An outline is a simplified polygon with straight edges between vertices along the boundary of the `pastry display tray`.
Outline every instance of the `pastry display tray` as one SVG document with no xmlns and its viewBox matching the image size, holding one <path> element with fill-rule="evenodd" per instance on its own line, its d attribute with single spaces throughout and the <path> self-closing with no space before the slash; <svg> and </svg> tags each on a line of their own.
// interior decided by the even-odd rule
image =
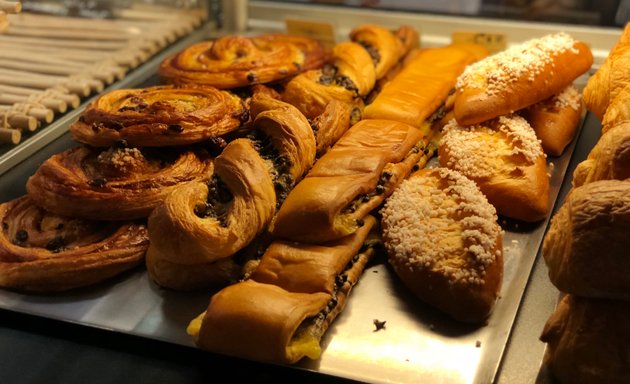
<svg viewBox="0 0 630 384">
<path fill-rule="evenodd" d="M 307 359 L 286 369 L 301 369 L 353 380 L 375 383 L 491 383 L 495 378 L 525 289 L 548 223 L 548 218 L 534 225 L 502 219 L 505 266 L 502 290 L 494 311 L 485 326 L 473 326 L 460 324 L 417 300 L 404 289 L 384 259 L 378 258 L 368 267 L 350 295 L 346 307 L 333 323 L 322 339 L 323 352 L 320 359 L 313 361 Z M 8 310 L 161 341 L 196 348 L 185 330 L 190 320 L 205 310 L 212 292 L 184 293 L 160 289 L 150 281 L 143 267 L 100 284 L 71 292 L 51 295 L 28 295 L 0 289 L 0 308 Z M 73 116 L 64 121 L 63 133 L 0 175 L 0 203 L 24 194 L 26 181 L 42 162 L 54 154 L 75 146 L 67 130 Z M 575 139 L 561 157 L 548 157 L 548 171 L 550 175 L 550 201 L 555 203 L 575 146 Z M 125 86 L 134 88 L 157 84 L 155 61 L 146 71 L 154 71 L 137 77 L 140 81 Z M 375 330 L 374 319 L 386 322 L 383 329 Z M 81 106 L 74 116 L 82 111 Z"/>
</svg>

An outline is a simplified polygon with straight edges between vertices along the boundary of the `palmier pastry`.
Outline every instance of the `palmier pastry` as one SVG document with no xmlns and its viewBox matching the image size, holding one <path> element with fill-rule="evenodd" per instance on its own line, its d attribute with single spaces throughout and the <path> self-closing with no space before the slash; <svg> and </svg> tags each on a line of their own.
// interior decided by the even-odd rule
<svg viewBox="0 0 630 384">
<path fill-rule="evenodd" d="M 85 109 L 79 119 L 69 127 L 74 139 L 89 146 L 106 147 L 122 143 L 129 146 L 148 146 L 152 147 L 191 144 L 220 136 L 235 130 L 248 119 L 248 110 L 239 97 L 210 87 L 200 88 L 178 88 L 170 86 L 155 86 L 142 89 L 131 89 L 115 90 L 100 96 Z"/>
<path fill-rule="evenodd" d="M 605 300 L 584 298 L 572 295 L 565 295 L 545 325 L 539 340 L 548 343 L 542 365 L 547 367 L 557 381 L 563 384 L 575 384 L 630 383 L 630 342 L 630 307 L 626 301 Z"/>
<path fill-rule="evenodd" d="M 627 69 L 630 62 L 630 24 L 627 24 L 624 29 L 619 39 L 610 51 L 604 62 L 598 69 L 593 76 L 590 77 L 583 91 L 583 96 L 587 109 L 591 111 L 601 120 L 604 116 L 611 102 L 623 91 L 626 86 L 630 85 L 630 75 Z"/>
<path fill-rule="evenodd" d="M 583 104 L 581 95 L 574 86 L 569 86 L 559 93 L 546 100 L 537 103 L 521 111 L 523 116 L 529 123 L 534 130 L 542 146 L 545 153 L 552 156 L 560 156 L 568 144 L 573 140 L 582 116 Z"/>
<path fill-rule="evenodd" d="M 460 125 L 474 125 L 522 109 L 559 93 L 590 68 L 593 62 L 593 56 L 588 46 L 582 42 L 575 40 L 566 33 L 560 32 L 524 42 L 481 60 L 467 67 L 463 74 L 458 78 L 454 109 L 455 117 Z"/>
<path fill-rule="evenodd" d="M 477 125 L 462 127 L 453 119 L 444 128 L 438 151 L 440 164 L 444 167 L 456 170 L 476 182 L 481 190 L 500 215 L 529 222 L 535 222 L 544 219 L 550 210 L 549 193 L 549 183 L 544 152 L 533 130 L 523 118 L 517 115 L 508 115 Z"/>
<path fill-rule="evenodd" d="M 163 287 L 185 290 L 229 283 L 240 277 L 240 270 L 231 257 L 245 247 L 266 229 L 288 192 L 298 180 L 302 178 L 314 161 L 316 148 L 314 134 L 306 118 L 292 105 L 262 95 L 254 96 L 251 105 L 253 129 L 248 137 L 232 140 L 215 160 L 214 174 L 208 183 L 197 182 L 179 188 L 154 210 L 149 219 L 149 231 L 151 242 L 147 257 L 147 266 L 152 279 Z"/>
<path fill-rule="evenodd" d="M 320 341 L 331 324 L 344 308 L 352 289 L 358 281 L 367 263 L 375 253 L 375 246 L 379 244 L 377 224 L 375 217 L 367 216 L 363 227 L 350 236 L 321 246 L 301 243 L 277 241 L 270 246 L 262 257 L 259 265 L 248 279 L 222 289 L 212 297 L 207 309 L 189 324 L 188 332 L 200 348 L 222 354 L 267 362 L 283 364 L 293 364 L 305 357 L 318 359 L 322 352 Z"/>
<path fill-rule="evenodd" d="M 572 189 L 561 207 L 553 217 L 543 242 L 542 254 L 547 265 L 550 280 L 560 291 L 586 297 L 630 300 L 630 242 L 628 236 L 630 232 L 630 180 L 598 180 Z"/>
<path fill-rule="evenodd" d="M 389 197 L 381 211 L 383 240 L 389 256 L 388 260 L 403 283 L 420 299 L 438 308 L 459 321 L 477 323 L 484 322 L 493 309 L 501 288 L 503 274 L 502 231 L 497 222 L 496 211 L 474 183 L 459 173 L 445 168 L 423 169 L 413 174 Z"/>
<path fill-rule="evenodd" d="M 98 150 L 82 146 L 70 149 L 55 155 L 46 160 L 28 180 L 26 186 L 28 194 L 33 201 L 48 211 L 64 216 L 97 220 L 125 220 L 148 217 L 152 210 L 180 185 L 196 181 L 202 182 L 208 180 L 212 173 L 213 165 L 211 157 L 206 152 L 189 150 L 181 151 L 161 149 L 113 148 Z"/>
<path fill-rule="evenodd" d="M 313 119 L 322 114 L 328 103 L 333 100 L 338 100 L 359 109 L 363 109 L 363 100 L 373 89 L 376 81 L 384 77 L 402 58 L 409 51 L 418 44 L 418 33 L 412 28 L 404 26 L 393 32 L 383 27 L 374 25 L 363 25 L 350 32 L 351 41 L 337 44 L 333 49 L 332 56 L 329 62 L 320 69 L 306 72 L 289 81 L 283 93 L 283 99 L 294 105 L 309 119 Z"/>
<path fill-rule="evenodd" d="M 164 82 L 179 84 L 195 84 L 225 89 L 234 88 L 277 81 L 297 74 L 304 71 L 320 67 L 326 61 L 326 51 L 316 40 L 306 37 L 281 34 L 267 34 L 251 37 L 236 35 L 225 36 L 215 40 L 197 43 L 164 60 L 159 67 L 159 74 Z"/>
<path fill-rule="evenodd" d="M 0 220 L 2 224 L 0 235 L 0 286 L 15 290 L 41 293 L 62 291 L 94 284 L 117 275 L 141 264 L 148 245 L 148 237 L 146 226 L 141 223 L 89 221 L 63 217 L 47 212 L 36 205 L 26 195 L 0 205 Z"/>
<path fill-rule="evenodd" d="M 601 136 L 596 144 L 591 150 L 586 160 L 578 164 L 573 174 L 572 184 L 574 188 L 587 183 L 599 180 L 615 179 L 622 180 L 630 178 L 630 121 L 625 121 L 614 126 Z"/>
<path fill-rule="evenodd" d="M 318 160 L 304 179 L 295 186 L 288 196 L 273 222 L 271 231 L 275 237 L 310 243 L 321 243 L 341 238 L 355 232 L 363 223 L 363 218 L 380 204 L 411 171 L 413 167 L 424 165 L 435 149 L 430 143 L 432 134 L 426 125 L 422 130 L 407 124 L 386 120 L 362 120 L 346 132 L 338 142 L 323 156 Z"/>
</svg>

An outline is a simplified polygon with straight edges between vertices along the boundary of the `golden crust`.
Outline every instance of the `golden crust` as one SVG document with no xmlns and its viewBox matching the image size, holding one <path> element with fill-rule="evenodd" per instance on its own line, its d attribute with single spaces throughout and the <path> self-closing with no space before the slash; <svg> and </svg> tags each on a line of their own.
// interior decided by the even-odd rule
<svg viewBox="0 0 630 384">
<path fill-rule="evenodd" d="M 58 216 L 45 211 L 37 206 L 26 195 L 0 205 L 0 219 L 3 225 L 0 235 L 0 286 L 20 291 L 45 293 L 63 291 L 94 284 L 103 281 L 133 268 L 141 264 L 148 246 L 148 237 L 146 226 L 140 223 L 122 222 L 118 223 L 90 221 Z"/>
<path fill-rule="evenodd" d="M 130 89 L 116 90 L 102 95 L 90 104 L 70 127 L 71 134 L 75 140 L 91 146 L 108 147 L 123 142 L 130 146 L 145 146 L 156 147 L 191 144 L 226 134 L 238 128 L 247 118 L 247 109 L 239 98 L 227 92 L 208 87 L 202 88 L 178 88 L 170 86 L 155 86 L 141 89 Z"/>
</svg>

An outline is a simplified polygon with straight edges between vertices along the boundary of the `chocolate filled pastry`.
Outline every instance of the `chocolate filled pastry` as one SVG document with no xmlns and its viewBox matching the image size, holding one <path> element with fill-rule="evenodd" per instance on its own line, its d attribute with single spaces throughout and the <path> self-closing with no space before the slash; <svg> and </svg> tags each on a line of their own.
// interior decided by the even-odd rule
<svg viewBox="0 0 630 384">
<path fill-rule="evenodd" d="M 545 153 L 552 156 L 560 156 L 564 151 L 567 146 L 573 139 L 575 135 L 582 116 L 583 108 L 583 104 L 581 95 L 574 86 L 569 86 L 559 93 L 550 98 L 535 104 L 521 111 L 522 116 L 526 119 L 534 130 L 542 146 Z"/>
<path fill-rule="evenodd" d="M 39 207 L 26 195 L 13 200 L 0 204 L 0 220 L 2 224 L 0 235 L 0 286 L 19 291 L 42 293 L 63 291 L 94 284 L 103 281 L 133 268 L 141 264 L 148 246 L 148 233 L 145 225 L 141 223 L 90 221 L 59 216 L 46 211 Z"/>
<path fill-rule="evenodd" d="M 583 92 L 586 108 L 592 112 L 601 120 L 604 116 L 610 104 L 630 83 L 630 74 L 627 69 L 630 62 L 630 24 L 627 24 L 624 29 L 619 39 L 610 51 L 604 62 L 588 80 Z"/>
<path fill-rule="evenodd" d="M 534 132 L 525 119 L 517 115 L 507 115 L 477 125 L 461 126 L 453 119 L 444 128 L 438 151 L 440 166 L 456 170 L 474 181 L 500 215 L 529 222 L 534 222 L 544 219 L 550 210 L 549 193 L 549 182 L 545 157 L 542 147 Z"/>
<path fill-rule="evenodd" d="M 547 265 L 550 280 L 560 291 L 586 297 L 630 300 L 630 242 L 628 236 L 630 232 L 630 180 L 601 180 L 588 183 L 571 190 L 563 204 L 554 216 L 543 241 L 542 254 Z"/>
<path fill-rule="evenodd" d="M 474 125 L 525 108 L 559 93 L 590 68 L 593 62 L 593 57 L 589 48 L 585 43 L 575 40 L 564 31 L 529 40 L 479 61 L 467 67 L 463 74 L 458 78 L 454 109 L 454 115 L 460 125 Z"/>
<path fill-rule="evenodd" d="M 315 160 L 316 143 L 313 132 L 306 118 L 293 106 L 261 94 L 253 98 L 251 104 L 253 128 L 248 136 L 229 142 L 214 162 L 214 174 L 208 182 L 191 183 L 175 190 L 150 216 L 148 225 L 151 242 L 147 256 L 147 265 L 150 276 L 158 285 L 173 289 L 188 290 L 234 282 L 242 273 L 236 259 L 232 257 L 265 231 L 287 194 L 296 182 L 300 180 Z"/>
<path fill-rule="evenodd" d="M 125 89 L 112 91 L 101 96 L 87 106 L 77 121 L 70 126 L 71 134 L 76 141 L 95 147 L 108 147 L 123 143 L 131 147 L 139 146 L 156 147 L 191 144 L 224 135 L 236 129 L 248 120 L 249 115 L 246 107 L 240 98 L 228 92 L 209 87 L 201 88 L 180 88 L 169 86 L 155 86 L 141 89 Z"/>
<path fill-rule="evenodd" d="M 557 308 L 545 324 L 540 340 L 548 344 L 543 361 L 543 366 L 547 367 L 557 381 L 563 384 L 575 384 L 626 383 L 630 382 L 630 342 L 630 307 L 627 301 L 620 301 L 584 298 L 572 295 L 566 295 L 562 299 Z"/>
<path fill-rule="evenodd" d="M 418 33 L 412 28 L 404 26 L 393 32 L 383 27 L 375 25 L 363 25 L 352 30 L 350 34 L 350 41 L 336 44 L 332 52 L 331 58 L 321 69 L 309 71 L 297 76 L 288 82 L 283 93 L 283 99 L 294 105 L 309 119 L 313 119 L 323 113 L 328 103 L 334 100 L 342 102 L 361 110 L 364 104 L 363 100 L 373 89 L 377 80 L 382 78 L 414 47 L 418 45 Z"/>
<path fill-rule="evenodd" d="M 573 173 L 572 186 L 577 187 L 584 184 L 599 180 L 604 180 L 613 179 L 622 180 L 630 178 L 630 121 L 625 121 L 612 127 L 602 134 L 595 146 L 590 151 L 587 159 L 578 164 Z"/>
<path fill-rule="evenodd" d="M 403 283 L 417 297 L 462 322 L 484 323 L 495 306 L 502 284 L 503 272 L 502 230 L 498 224 L 496 211 L 473 182 L 458 172 L 443 168 L 419 170 L 401 184 L 387 200 L 380 212 L 384 246 L 388 252 L 388 260 Z"/>
<path fill-rule="evenodd" d="M 326 60 L 326 52 L 319 42 L 311 38 L 284 34 L 267 34 L 253 37 L 237 35 L 230 35 L 192 45 L 169 57 L 161 63 L 158 72 L 164 82 L 178 84 L 195 84 L 225 89 L 268 83 L 294 76 L 301 72 L 320 67 Z"/>
<path fill-rule="evenodd" d="M 321 243 L 341 238 L 354 232 L 364 224 L 363 218 L 374 209 L 378 207 L 403 179 L 416 167 L 423 166 L 433 154 L 435 147 L 431 142 L 432 134 L 427 125 L 422 130 L 407 124 L 386 120 L 362 120 L 346 132 L 338 142 L 323 156 L 316 163 L 304 179 L 296 185 L 288 195 L 272 224 L 271 232 L 277 238 L 312 243 Z"/>
<path fill-rule="evenodd" d="M 293 364 L 304 358 L 318 359 L 322 352 L 321 341 L 329 327 L 343 310 L 353 287 L 358 283 L 367 263 L 375 255 L 375 247 L 379 244 L 377 220 L 372 216 L 367 216 L 363 227 L 348 237 L 322 245 L 277 241 L 267 249 L 254 273 L 245 280 L 222 289 L 212 297 L 206 310 L 190 323 L 187 330 L 197 346 L 207 351 L 243 358 L 279 364 Z"/>
<path fill-rule="evenodd" d="M 213 162 L 209 154 L 201 150 L 178 150 L 139 148 L 111 148 L 99 150 L 81 146 L 70 149 L 55 155 L 46 160 L 28 180 L 26 186 L 28 194 L 33 201 L 48 211 L 64 216 L 82 218 L 90 220 L 127 220 L 148 217 L 152 210 L 179 186 L 196 181 L 203 182 L 208 180 L 212 174 Z"/>
</svg>

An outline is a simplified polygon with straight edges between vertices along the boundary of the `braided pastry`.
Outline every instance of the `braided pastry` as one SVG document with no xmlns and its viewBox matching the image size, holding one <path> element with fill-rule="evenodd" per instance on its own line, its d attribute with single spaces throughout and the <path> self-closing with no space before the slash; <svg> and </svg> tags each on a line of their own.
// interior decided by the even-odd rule
<svg viewBox="0 0 630 384">
<path fill-rule="evenodd" d="M 127 222 L 110 222 L 88 221 L 58 216 L 42 209 L 25 195 L 11 201 L 0 204 L 0 220 L 2 224 L 0 235 L 0 286 L 21 291 L 38 292 L 51 292 L 67 290 L 96 283 L 112 277 L 141 264 L 148 245 L 148 235 L 145 225 Z"/>
<path fill-rule="evenodd" d="M 86 147 L 77 147 L 55 155 L 46 160 L 28 180 L 26 186 L 28 194 L 34 202 L 49 211 L 65 216 L 88 219 L 111 220 L 125 220 L 148 217 L 153 208 L 165 199 L 177 186 L 194 181 L 206 181 L 212 173 L 212 159 L 203 151 L 168 151 L 164 149 L 112 148 L 101 150 L 90 149 Z"/>
<path fill-rule="evenodd" d="M 78 120 L 69 127 L 74 139 L 89 146 L 106 147 L 121 143 L 131 146 L 165 146 L 191 144 L 226 134 L 236 129 L 249 118 L 247 109 L 241 99 L 228 92 L 209 87 L 201 88 L 178 88 L 170 86 L 155 86 L 142 89 L 132 89 L 116 90 L 100 96 L 86 108 Z"/>
<path fill-rule="evenodd" d="M 284 79 L 304 71 L 320 67 L 324 63 L 326 56 L 324 48 L 315 40 L 305 37 L 280 34 L 268 34 L 252 37 L 233 35 L 222 37 L 215 40 L 195 44 L 168 58 L 160 64 L 159 74 L 164 82 L 178 84 L 196 84 L 224 89 L 228 89 L 272 82 Z"/>
<path fill-rule="evenodd" d="M 253 119 L 253 130 L 247 138 L 240 138 L 230 142 L 215 160 L 215 174 L 207 184 L 198 182 L 180 188 L 155 209 L 149 219 L 149 230 L 151 242 L 147 257 L 147 266 L 152 279 L 161 286 L 177 289 L 194 289 L 209 285 L 225 284 L 241 276 L 240 269 L 231 257 L 250 243 L 266 229 L 288 192 L 310 167 L 314 160 L 316 148 L 314 135 L 306 118 L 291 105 L 260 94 L 253 97 L 251 104 L 251 112 Z"/>
</svg>

